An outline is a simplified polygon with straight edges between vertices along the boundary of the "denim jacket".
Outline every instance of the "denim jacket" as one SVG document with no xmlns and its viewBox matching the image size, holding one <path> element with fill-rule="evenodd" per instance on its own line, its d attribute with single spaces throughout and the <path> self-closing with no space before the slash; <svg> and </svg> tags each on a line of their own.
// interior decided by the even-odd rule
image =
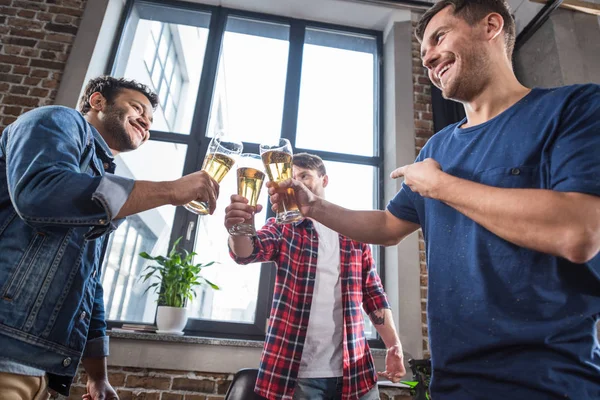
<svg viewBox="0 0 600 400">
<path fill-rule="evenodd" d="M 46 106 L 25 113 L 5 129 L 0 139 L 0 348 L 5 359 L 46 371 L 50 379 L 50 388 L 67 395 L 81 357 L 101 357 L 109 354 L 100 271 L 109 233 L 116 229 L 119 221 L 113 221 L 133 188 L 134 181 L 113 175 L 115 164 L 110 150 L 96 129 L 75 110 L 59 106 Z"/>
</svg>

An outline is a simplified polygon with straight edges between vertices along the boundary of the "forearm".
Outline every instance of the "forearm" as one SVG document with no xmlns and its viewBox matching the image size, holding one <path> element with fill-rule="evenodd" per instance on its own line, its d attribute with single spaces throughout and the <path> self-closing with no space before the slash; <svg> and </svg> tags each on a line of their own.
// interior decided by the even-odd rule
<svg viewBox="0 0 600 400">
<path fill-rule="evenodd" d="M 246 258 L 250 257 L 253 253 L 254 249 L 253 241 L 251 238 L 244 236 L 229 236 L 229 246 L 231 250 L 236 257 L 242 258 Z"/>
<path fill-rule="evenodd" d="M 91 380 L 96 381 L 107 380 L 107 361 L 106 357 L 100 357 L 96 358 L 92 357 L 82 358 L 82 364 L 86 372 Z"/>
<path fill-rule="evenodd" d="M 370 244 L 383 245 L 391 245 L 396 244 L 406 236 L 398 237 L 397 232 L 388 227 L 388 219 L 385 211 L 376 210 L 362 211 L 350 210 L 339 206 L 322 199 L 318 199 L 312 208 L 311 217 L 327 226 L 333 230 L 356 241 Z"/>
<path fill-rule="evenodd" d="M 171 204 L 172 194 L 171 182 L 135 181 L 133 188 L 127 199 L 117 214 L 114 218 L 118 219 L 154 208 L 169 204 Z"/>
<path fill-rule="evenodd" d="M 397 333 L 395 325 L 393 321 L 391 310 L 386 308 L 383 308 L 378 310 L 374 311 L 369 315 L 370 319 L 378 333 L 381 337 L 387 349 L 388 348 L 400 344 L 400 340 Z"/>
<path fill-rule="evenodd" d="M 493 187 L 454 177 L 448 174 L 444 174 L 435 198 L 447 204 L 500 237 L 519 246 L 569 259 L 575 262 L 583 262 L 598 252 L 600 229 L 600 210 L 597 197 L 575 193 L 567 193 L 538 189 L 509 189 Z"/>
</svg>

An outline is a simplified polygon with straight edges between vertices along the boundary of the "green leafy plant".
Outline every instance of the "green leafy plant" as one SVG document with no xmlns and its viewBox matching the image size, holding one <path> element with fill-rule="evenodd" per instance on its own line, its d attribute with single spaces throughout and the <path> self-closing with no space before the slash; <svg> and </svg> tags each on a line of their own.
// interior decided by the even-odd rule
<svg viewBox="0 0 600 400">
<path fill-rule="evenodd" d="M 221 290 L 218 286 L 206 279 L 200 276 L 202 268 L 207 267 L 215 263 L 214 261 L 203 264 L 192 264 L 192 260 L 196 253 L 187 251 L 184 248 L 182 253 L 177 248 L 182 236 L 175 241 L 175 242 L 170 252 L 167 257 L 161 256 L 152 257 L 145 252 L 139 253 L 140 257 L 157 262 L 159 265 L 148 265 L 142 272 L 141 280 L 145 282 L 152 277 L 157 277 L 159 281 L 151 284 L 144 293 L 151 289 L 155 291 L 159 296 L 158 300 L 159 304 L 172 307 L 185 307 L 187 300 L 192 300 L 196 295 L 195 287 L 206 285 L 216 290 Z"/>
</svg>

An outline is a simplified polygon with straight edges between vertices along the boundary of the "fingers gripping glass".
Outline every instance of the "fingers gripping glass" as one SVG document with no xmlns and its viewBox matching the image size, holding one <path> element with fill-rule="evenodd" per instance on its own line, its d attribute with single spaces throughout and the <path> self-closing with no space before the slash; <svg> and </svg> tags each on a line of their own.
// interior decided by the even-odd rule
<svg viewBox="0 0 600 400">
<path fill-rule="evenodd" d="M 238 195 L 242 196 L 247 199 L 250 206 L 256 207 L 258 201 L 265 177 L 263 165 L 260 156 L 256 154 L 242 154 L 238 160 L 237 165 L 237 181 Z M 233 236 L 254 236 L 256 232 L 253 222 L 249 223 L 241 223 L 233 226 L 227 231 Z"/>
<path fill-rule="evenodd" d="M 293 154 L 291 145 L 289 140 L 281 138 L 276 144 L 260 144 L 260 152 L 264 166 L 270 181 L 276 184 L 286 180 L 292 178 L 292 164 Z M 279 192 L 283 200 L 279 203 L 279 207 L 276 218 L 276 223 L 291 223 L 300 220 L 302 217 L 295 199 L 295 194 L 293 188 L 289 188 Z"/>
<path fill-rule="evenodd" d="M 203 163 L 202 170 L 206 172 L 219 183 L 229 171 L 234 164 L 238 155 L 242 153 L 243 147 L 242 143 L 220 132 L 211 140 Z M 204 215 L 209 214 L 209 203 L 202 201 L 195 200 L 183 206 L 188 210 L 199 215 Z"/>
</svg>

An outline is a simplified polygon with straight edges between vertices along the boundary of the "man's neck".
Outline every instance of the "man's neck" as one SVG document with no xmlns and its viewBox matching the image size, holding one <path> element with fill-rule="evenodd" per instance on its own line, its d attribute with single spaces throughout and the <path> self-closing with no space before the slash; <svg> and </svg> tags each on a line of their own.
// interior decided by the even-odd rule
<svg viewBox="0 0 600 400">
<path fill-rule="evenodd" d="M 102 125 L 99 120 L 98 117 L 90 112 L 88 112 L 85 116 L 84 114 L 84 119 L 94 127 L 103 138 L 109 147 L 113 155 L 113 156 L 117 156 L 120 152 L 111 148 L 109 141 L 106 140 L 106 138 L 103 128 L 102 130 Z"/>
<path fill-rule="evenodd" d="M 505 111 L 528 94 L 532 90 L 520 84 L 512 72 L 508 73 L 506 72 L 497 76 L 488 84 L 484 90 L 468 102 L 463 103 L 468 120 L 461 128 L 466 128 L 479 125 L 488 121 Z"/>
</svg>

